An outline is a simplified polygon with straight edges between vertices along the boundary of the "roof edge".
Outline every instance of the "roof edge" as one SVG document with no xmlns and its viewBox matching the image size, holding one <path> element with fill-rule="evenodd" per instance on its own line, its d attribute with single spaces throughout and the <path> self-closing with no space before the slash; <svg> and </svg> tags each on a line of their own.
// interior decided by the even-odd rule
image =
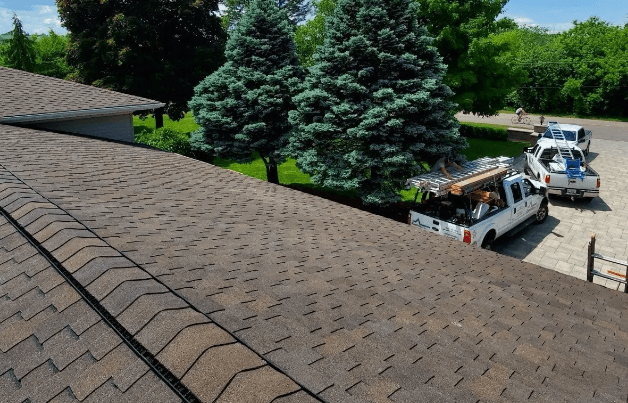
<svg viewBox="0 0 628 403">
<path fill-rule="evenodd" d="M 5 117 L 0 117 L 0 123 L 4 123 L 8 124 L 13 123 L 48 122 L 52 121 L 77 119 L 95 117 L 111 116 L 135 112 L 136 111 L 157 109 L 165 106 L 165 103 L 153 103 L 149 104 L 145 104 L 111 107 L 83 110 L 67 111 L 47 113 L 42 113 L 21 115 Z"/>
</svg>

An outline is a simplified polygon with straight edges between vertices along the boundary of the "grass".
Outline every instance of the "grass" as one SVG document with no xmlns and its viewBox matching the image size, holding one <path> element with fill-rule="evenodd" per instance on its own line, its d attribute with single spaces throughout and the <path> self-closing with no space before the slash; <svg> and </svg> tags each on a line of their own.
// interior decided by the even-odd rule
<svg viewBox="0 0 628 403">
<path fill-rule="evenodd" d="M 484 156 L 495 157 L 502 155 L 507 156 L 516 156 L 521 154 L 523 148 L 530 145 L 525 142 L 499 141 L 468 138 L 469 147 L 463 153 L 468 160 L 476 159 Z M 297 167 L 295 159 L 289 159 L 278 167 L 279 179 L 281 184 L 300 189 L 329 191 L 310 182 L 310 176 L 300 171 Z M 212 164 L 223 168 L 228 169 L 262 180 L 267 180 L 264 163 L 258 155 L 254 155 L 253 161 L 249 163 L 239 163 L 232 160 L 216 157 L 212 160 Z M 165 114 L 164 119 L 164 127 L 187 133 L 194 131 L 198 128 L 191 114 L 187 113 L 183 119 L 177 122 L 170 120 Z M 136 134 L 152 132 L 155 126 L 155 119 L 150 116 L 143 120 L 134 115 L 133 122 Z M 402 201 L 413 201 L 416 193 L 416 189 L 401 190 Z M 357 198 L 357 192 L 332 192 L 350 198 Z M 472 125 L 503 128 L 508 126 L 480 123 L 472 123 Z"/>
<path fill-rule="evenodd" d="M 267 180 L 265 166 L 259 155 L 255 154 L 252 162 L 248 163 L 240 163 L 218 157 L 213 158 L 212 164 L 223 168 L 228 169 L 262 180 Z M 290 159 L 278 166 L 279 182 L 284 185 L 297 184 L 311 184 L 310 176 L 300 171 L 296 166 L 296 159 Z"/>
<path fill-rule="evenodd" d="M 589 119 L 605 121 L 624 122 L 628 122 L 628 117 L 612 117 L 604 116 L 588 115 L 572 114 L 568 114 L 549 112 L 550 113 L 529 112 L 536 115 L 542 115 L 555 117 L 562 118 L 585 119 Z M 507 109 L 500 110 L 499 113 L 510 114 L 514 114 L 515 109 Z"/>
<path fill-rule="evenodd" d="M 517 141 L 498 141 L 468 138 L 469 148 L 468 148 L 462 152 L 468 160 L 473 160 L 485 156 L 490 157 L 505 156 L 514 157 L 519 155 L 523 152 L 523 148 L 530 146 L 530 143 Z"/>
<path fill-rule="evenodd" d="M 486 123 L 482 123 L 470 122 L 462 121 L 461 123 L 468 126 L 477 127 L 485 127 L 497 129 L 507 129 L 511 126 L 507 125 L 494 124 Z"/>
<path fill-rule="evenodd" d="M 164 115 L 164 127 L 179 131 L 185 133 L 189 133 L 195 131 L 199 127 L 194 120 L 192 115 L 189 111 L 180 121 L 173 121 L 166 115 Z M 155 119 L 151 114 L 144 119 L 134 115 L 133 120 L 134 132 L 137 134 L 154 131 L 155 127 Z"/>
</svg>

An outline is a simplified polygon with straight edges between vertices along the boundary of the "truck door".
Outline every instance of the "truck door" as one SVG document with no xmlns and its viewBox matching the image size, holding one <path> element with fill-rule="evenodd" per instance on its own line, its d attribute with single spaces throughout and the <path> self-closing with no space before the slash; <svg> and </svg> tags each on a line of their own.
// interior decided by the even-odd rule
<svg viewBox="0 0 628 403">
<path fill-rule="evenodd" d="M 512 180 L 504 180 L 504 185 L 510 208 L 511 213 L 510 216 L 510 228 L 512 228 L 525 220 L 528 201 L 527 199 L 523 197 L 523 188 L 520 177 Z"/>
<path fill-rule="evenodd" d="M 528 164 L 531 169 L 533 174 L 535 174 L 538 179 L 539 176 L 539 170 L 540 168 L 537 159 L 540 152 L 541 147 L 537 144 L 536 144 L 531 151 L 527 156 L 528 160 Z"/>
</svg>

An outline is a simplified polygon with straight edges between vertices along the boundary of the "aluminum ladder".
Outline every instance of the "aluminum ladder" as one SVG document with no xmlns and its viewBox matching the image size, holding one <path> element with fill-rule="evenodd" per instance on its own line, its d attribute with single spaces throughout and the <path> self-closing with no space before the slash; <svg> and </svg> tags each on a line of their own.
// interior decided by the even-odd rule
<svg viewBox="0 0 628 403">
<path fill-rule="evenodd" d="M 548 127 L 556 145 L 560 158 L 564 165 L 567 177 L 571 179 L 576 178 L 584 180 L 585 175 L 580 168 L 580 159 L 576 159 L 573 154 L 572 149 L 568 144 L 560 127 L 557 123 L 551 123 Z"/>
<path fill-rule="evenodd" d="M 562 161 L 568 158 L 572 160 L 575 159 L 572 152 L 571 148 L 568 144 L 560 127 L 558 124 L 550 124 L 548 127 L 553 138 Z"/>
</svg>

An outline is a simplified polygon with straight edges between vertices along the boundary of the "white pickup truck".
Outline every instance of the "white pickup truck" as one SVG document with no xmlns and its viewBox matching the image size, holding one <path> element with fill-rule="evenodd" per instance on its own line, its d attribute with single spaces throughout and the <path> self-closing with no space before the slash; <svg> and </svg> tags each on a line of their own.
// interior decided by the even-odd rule
<svg viewBox="0 0 628 403">
<path fill-rule="evenodd" d="M 555 125 L 561 130 L 567 144 L 571 147 L 576 146 L 582 150 L 586 157 L 589 153 L 592 136 L 592 132 L 589 130 L 585 130 L 582 126 L 570 124 L 560 124 L 556 122 L 549 122 L 549 125 Z M 552 135 L 550 127 L 548 127 L 543 135 L 539 137 L 537 143 L 549 143 L 554 144 L 554 139 Z"/>
<path fill-rule="evenodd" d="M 522 174 L 508 168 L 502 160 L 484 158 L 463 165 L 463 172 L 451 172 L 453 179 L 446 179 L 441 173 L 432 173 L 420 175 L 409 180 L 409 185 L 417 187 L 417 196 L 421 190 L 429 195 L 416 204 L 409 214 L 409 224 L 418 226 L 426 230 L 487 249 L 491 249 L 494 240 L 513 229 L 534 221 L 538 223 L 545 221 L 548 215 L 548 202 L 545 185 L 535 180 L 527 178 Z M 491 168 L 491 163 L 497 167 Z"/>
<path fill-rule="evenodd" d="M 570 163 L 561 158 L 557 146 L 549 142 L 539 142 L 533 147 L 525 149 L 525 170 L 531 176 L 536 178 L 547 186 L 549 194 L 583 199 L 589 201 L 599 196 L 600 176 L 587 164 L 581 148 L 573 146 L 571 151 L 576 161 Z"/>
</svg>

